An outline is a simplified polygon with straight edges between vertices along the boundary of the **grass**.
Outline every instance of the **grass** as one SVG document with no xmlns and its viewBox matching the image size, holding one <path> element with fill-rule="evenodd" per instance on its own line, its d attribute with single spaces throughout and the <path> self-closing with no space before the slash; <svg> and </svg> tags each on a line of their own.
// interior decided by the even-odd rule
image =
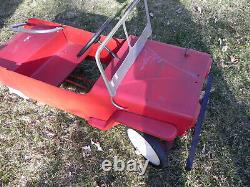
<svg viewBox="0 0 250 187">
<path fill-rule="evenodd" d="M 189 0 L 149 0 L 149 4 L 154 32 L 152 39 L 180 46 L 192 48 L 210 53 L 214 60 L 212 71 L 214 78 L 213 90 L 193 170 L 187 173 L 184 168 L 191 137 L 188 135 L 178 139 L 170 157 L 170 166 L 163 170 L 157 170 L 149 166 L 145 175 L 141 176 L 135 172 L 105 172 L 100 169 L 100 165 L 104 159 L 112 158 L 116 156 L 123 160 L 135 159 L 144 160 L 140 157 L 136 156 L 132 147 L 125 136 L 124 127 L 120 126 L 106 132 L 102 132 L 87 125 L 84 120 L 54 108 L 31 101 L 26 101 L 8 93 L 6 87 L 0 85 L 0 186 L 155 186 L 250 186 L 250 151 L 249 147 L 250 137 L 250 21 L 250 4 L 248 0 L 212 0 L 208 1 L 200 0 L 195 1 Z M 84 1 L 80 0 L 69 1 L 45 0 L 1 0 L 0 7 L 0 43 L 5 42 L 14 34 L 8 30 L 8 25 L 18 22 L 23 22 L 30 17 L 37 17 L 95 31 L 107 17 L 111 16 L 130 1 L 123 0 Z M 136 34 L 142 27 L 141 21 L 142 15 L 138 9 L 128 23 L 130 30 Z M 90 145 L 91 139 L 100 143 L 105 152 L 99 152 L 93 146 L 90 156 L 84 157 L 82 147 Z"/>
</svg>

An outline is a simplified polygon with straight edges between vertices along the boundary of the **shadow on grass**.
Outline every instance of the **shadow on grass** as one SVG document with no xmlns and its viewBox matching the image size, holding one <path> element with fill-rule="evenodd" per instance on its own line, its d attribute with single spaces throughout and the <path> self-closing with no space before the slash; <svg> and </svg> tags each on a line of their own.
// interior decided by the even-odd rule
<svg viewBox="0 0 250 187">
<path fill-rule="evenodd" d="M 0 7 L 1 12 L 0 13 L 0 29 L 2 29 L 3 28 L 6 21 L 7 20 L 14 14 L 16 10 L 19 5 L 20 4 L 24 1 L 22 0 L 13 1 L 7 0 L 1 0 Z"/>
</svg>

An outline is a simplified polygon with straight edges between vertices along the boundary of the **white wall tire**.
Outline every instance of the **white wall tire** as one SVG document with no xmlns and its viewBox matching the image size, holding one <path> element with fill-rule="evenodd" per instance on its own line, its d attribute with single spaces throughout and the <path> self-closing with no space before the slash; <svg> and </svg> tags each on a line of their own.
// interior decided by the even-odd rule
<svg viewBox="0 0 250 187">
<path fill-rule="evenodd" d="M 159 168 L 163 168 L 167 166 L 168 164 L 167 156 L 167 151 L 162 145 L 160 141 L 156 138 L 146 134 L 142 134 L 138 132 L 133 129 L 127 129 L 127 133 L 130 140 L 132 144 L 135 148 L 143 157 L 149 161 L 149 163 L 155 167 Z"/>
</svg>

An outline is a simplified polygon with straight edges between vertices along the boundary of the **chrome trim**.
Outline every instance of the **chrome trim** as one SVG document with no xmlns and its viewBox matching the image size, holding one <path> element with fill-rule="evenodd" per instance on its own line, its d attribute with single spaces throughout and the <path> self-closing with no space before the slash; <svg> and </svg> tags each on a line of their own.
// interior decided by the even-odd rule
<svg viewBox="0 0 250 187">
<path fill-rule="evenodd" d="M 64 27 L 57 27 L 52 29 L 42 30 L 26 29 L 25 29 L 22 27 L 28 24 L 26 23 L 17 23 L 12 25 L 11 24 L 10 29 L 15 32 L 20 32 L 32 34 L 45 34 L 57 32 L 64 29 L 62 28 Z"/>
</svg>

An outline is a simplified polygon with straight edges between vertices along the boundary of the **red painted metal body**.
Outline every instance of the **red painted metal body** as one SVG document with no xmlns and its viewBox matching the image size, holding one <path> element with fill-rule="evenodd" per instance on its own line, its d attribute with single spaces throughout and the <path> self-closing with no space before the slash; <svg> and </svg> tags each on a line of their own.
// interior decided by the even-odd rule
<svg viewBox="0 0 250 187">
<path fill-rule="evenodd" d="M 99 129 L 106 130 L 120 123 L 141 131 L 168 141 L 173 141 L 177 136 L 181 136 L 189 129 L 193 127 L 196 122 L 200 109 L 199 99 L 203 84 L 210 70 L 212 61 L 209 55 L 204 53 L 185 49 L 149 40 L 121 83 L 113 100 L 126 110 L 119 110 L 112 104 L 106 87 L 101 77 L 97 81 L 88 94 L 79 94 L 58 87 L 69 75 L 85 58 L 94 56 L 99 44 L 93 45 L 81 58 L 77 58 L 77 54 L 82 47 L 88 42 L 93 33 L 63 25 L 64 29 L 55 33 L 45 34 L 18 34 L 6 44 L 0 47 L 0 82 L 21 92 L 28 97 L 42 102 L 66 111 L 81 117 L 87 120 L 89 124 Z M 113 51 L 122 59 L 125 57 L 128 49 L 127 43 L 121 39 L 113 39 L 107 46 Z M 106 74 L 111 77 L 117 69 L 121 62 L 111 58 L 108 52 L 104 51 L 101 55 L 102 60 L 109 64 L 105 70 Z M 58 24 L 36 19 L 30 19 L 27 27 L 44 28 L 58 26 Z M 105 39 L 104 35 L 101 40 Z"/>
</svg>

